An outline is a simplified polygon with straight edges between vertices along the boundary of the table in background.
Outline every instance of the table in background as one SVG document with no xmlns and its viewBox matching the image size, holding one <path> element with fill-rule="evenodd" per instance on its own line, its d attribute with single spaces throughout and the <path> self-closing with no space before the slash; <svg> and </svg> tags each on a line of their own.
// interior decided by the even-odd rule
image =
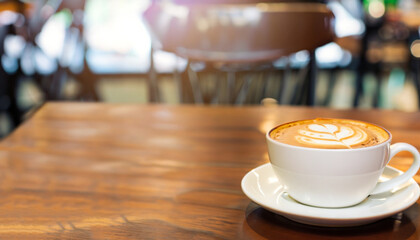
<svg viewBox="0 0 420 240">
<path fill-rule="evenodd" d="M 92 103 L 48 103 L 11 135 L 0 143 L 0 239 L 209 239 L 314 239 L 327 237 L 331 239 L 418 239 L 420 220 L 419 201 L 401 214 L 365 226 L 346 228 L 322 228 L 299 224 L 265 210 L 250 201 L 242 192 L 240 185 L 241 179 L 248 171 L 268 161 L 264 132 L 273 126 L 291 120 L 319 117 L 350 118 L 373 122 L 385 127 L 393 133 L 393 142 L 408 142 L 420 148 L 420 112 L 408 113 L 370 110 L 366 111 L 281 106 L 277 107 L 236 107 L 137 105 L 127 105 Z M 412 157 L 400 154 L 391 164 L 402 170 L 407 169 Z M 414 179 L 419 182 L 420 176 Z"/>
</svg>

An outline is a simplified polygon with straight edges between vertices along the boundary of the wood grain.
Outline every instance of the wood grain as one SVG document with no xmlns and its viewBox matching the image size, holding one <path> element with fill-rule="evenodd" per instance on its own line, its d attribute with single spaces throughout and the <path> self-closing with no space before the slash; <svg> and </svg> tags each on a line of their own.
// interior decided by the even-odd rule
<svg viewBox="0 0 420 240">
<path fill-rule="evenodd" d="M 250 201 L 241 191 L 240 181 L 248 171 L 268 161 L 264 133 L 270 128 L 288 121 L 318 117 L 349 118 L 372 122 L 383 126 L 392 132 L 394 142 L 408 142 L 420 149 L 420 113 L 408 113 L 371 110 L 365 111 L 296 107 L 252 107 L 137 105 L 90 103 L 48 103 L 7 138 L 0 142 L 0 239 L 306 239 L 418 239 L 419 205 L 416 204 L 401 214 L 362 227 L 338 229 L 312 227 L 295 223 L 265 210 Z M 403 170 L 410 164 L 411 155 L 400 153 L 391 165 Z"/>
</svg>

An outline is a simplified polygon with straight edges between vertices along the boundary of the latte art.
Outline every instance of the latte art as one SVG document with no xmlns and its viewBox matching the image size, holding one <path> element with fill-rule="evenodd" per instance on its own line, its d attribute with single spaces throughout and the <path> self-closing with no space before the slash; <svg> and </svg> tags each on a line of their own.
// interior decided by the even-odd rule
<svg viewBox="0 0 420 240">
<path fill-rule="evenodd" d="M 329 124 L 309 124 L 306 129 L 297 130 L 300 135 L 295 136 L 296 140 L 301 143 L 311 145 L 332 146 L 341 145 L 345 147 L 350 148 L 355 145 L 360 144 L 366 141 L 368 137 L 367 133 L 363 130 L 355 126 L 351 127 Z"/>
<path fill-rule="evenodd" d="M 347 149 L 372 146 L 384 142 L 389 138 L 389 134 L 383 129 L 375 125 L 353 120 L 337 119 L 313 119 L 294 122 L 282 125 L 274 129 L 270 134 L 271 138 L 280 142 L 293 145 L 316 148 Z"/>
</svg>

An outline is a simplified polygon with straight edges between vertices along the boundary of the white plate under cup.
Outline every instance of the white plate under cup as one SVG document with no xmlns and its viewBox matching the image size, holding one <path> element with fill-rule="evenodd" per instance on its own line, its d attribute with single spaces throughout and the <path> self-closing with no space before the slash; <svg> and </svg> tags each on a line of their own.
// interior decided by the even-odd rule
<svg viewBox="0 0 420 240">
<path fill-rule="evenodd" d="M 346 227 L 363 225 L 377 221 L 381 219 L 389 217 L 407 209 L 417 201 L 419 197 L 420 191 L 419 185 L 412 179 L 405 183 L 399 190 L 377 195 L 371 195 L 359 204 L 353 206 L 341 208 L 325 208 L 315 207 L 299 203 L 290 197 L 283 187 L 283 183 L 277 178 L 270 163 L 267 163 L 256 168 L 247 173 L 243 178 L 241 184 L 242 189 L 247 197 L 267 210 L 283 216 L 297 222 L 318 226 L 331 227 Z M 380 181 L 387 180 L 403 173 L 399 170 L 386 166 L 380 178 Z"/>
</svg>

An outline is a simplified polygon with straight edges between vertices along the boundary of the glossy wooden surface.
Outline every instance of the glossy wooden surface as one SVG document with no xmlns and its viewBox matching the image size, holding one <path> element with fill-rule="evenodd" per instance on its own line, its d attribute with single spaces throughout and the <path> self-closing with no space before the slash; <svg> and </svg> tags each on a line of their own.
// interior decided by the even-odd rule
<svg viewBox="0 0 420 240">
<path fill-rule="evenodd" d="M 240 186 L 241 179 L 248 171 L 268 161 L 264 133 L 268 129 L 283 122 L 300 119 L 319 117 L 351 118 L 373 122 L 388 128 L 393 134 L 394 142 L 408 142 L 420 148 L 420 113 L 407 113 L 383 111 L 336 111 L 327 109 L 295 107 L 219 107 L 197 106 L 122 105 L 90 103 L 48 103 L 9 137 L 0 142 L 0 239 L 326 239 L 419 239 L 420 212 L 418 203 L 402 213 L 366 226 L 346 228 L 321 228 L 295 223 L 265 210 L 250 201 L 242 192 Z M 392 165 L 400 169 L 406 169 L 411 160 L 411 156 L 402 154 L 392 161 Z"/>
</svg>

